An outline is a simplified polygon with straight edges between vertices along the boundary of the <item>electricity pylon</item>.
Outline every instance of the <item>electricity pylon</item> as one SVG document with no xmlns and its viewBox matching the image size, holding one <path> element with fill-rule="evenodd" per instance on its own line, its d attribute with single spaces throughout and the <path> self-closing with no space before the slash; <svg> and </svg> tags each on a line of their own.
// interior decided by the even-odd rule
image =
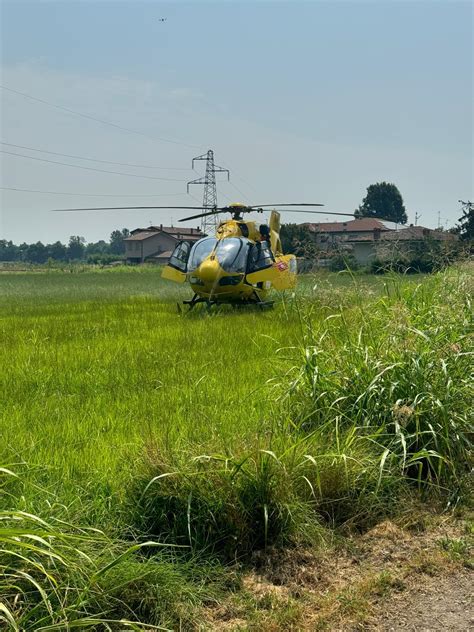
<svg viewBox="0 0 474 632">
<path fill-rule="evenodd" d="M 194 162 L 200 160 L 206 160 L 206 169 L 205 176 L 187 183 L 187 190 L 189 194 L 189 186 L 197 184 L 204 185 L 203 202 L 203 207 L 211 210 L 217 208 L 217 191 L 215 174 L 218 172 L 226 172 L 229 180 L 230 176 L 230 171 L 214 164 L 214 155 L 213 150 L 209 150 L 206 154 L 193 158 L 192 163 L 192 167 L 194 170 Z M 216 229 L 219 221 L 217 213 L 201 218 L 201 231 L 207 234 L 212 234 Z"/>
</svg>

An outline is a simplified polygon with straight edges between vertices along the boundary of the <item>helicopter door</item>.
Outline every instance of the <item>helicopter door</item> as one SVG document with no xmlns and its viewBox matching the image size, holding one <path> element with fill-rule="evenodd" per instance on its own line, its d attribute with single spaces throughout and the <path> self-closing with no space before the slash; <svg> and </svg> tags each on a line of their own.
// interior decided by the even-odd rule
<svg viewBox="0 0 474 632">
<path fill-rule="evenodd" d="M 162 278 L 164 278 L 179 283 L 183 283 L 186 279 L 187 265 L 191 249 L 191 243 L 184 241 L 177 245 L 162 273 Z"/>
<path fill-rule="evenodd" d="M 261 242 L 254 245 L 249 254 L 248 271 L 246 278 L 247 282 L 252 284 L 264 282 L 270 282 L 274 281 L 278 274 L 278 273 L 274 266 L 275 259 L 271 250 L 267 242 Z"/>
</svg>

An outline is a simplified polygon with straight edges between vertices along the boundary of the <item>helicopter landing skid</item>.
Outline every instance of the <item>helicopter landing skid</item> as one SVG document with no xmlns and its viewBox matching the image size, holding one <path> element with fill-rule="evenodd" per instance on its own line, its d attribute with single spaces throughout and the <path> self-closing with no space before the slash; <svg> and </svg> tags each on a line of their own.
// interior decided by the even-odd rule
<svg viewBox="0 0 474 632">
<path fill-rule="evenodd" d="M 256 299 L 241 301 L 237 303 L 229 302 L 232 306 L 235 309 L 247 307 L 257 307 L 263 310 L 264 309 L 272 308 L 274 304 L 274 301 L 262 301 L 258 295 L 255 295 Z M 206 304 L 208 310 L 210 310 L 213 305 L 220 305 L 227 304 L 223 301 L 216 301 L 200 297 L 195 294 L 192 299 L 183 301 L 183 305 L 187 305 L 189 307 L 188 312 L 192 310 L 197 304 L 202 303 Z M 179 302 L 177 306 L 179 314 L 182 311 Z"/>
<path fill-rule="evenodd" d="M 191 300 L 187 300 L 183 301 L 183 305 L 187 305 L 189 307 L 188 312 L 192 310 L 196 305 L 200 303 L 205 304 L 209 311 L 213 305 L 222 304 L 217 301 L 199 297 L 195 294 Z M 181 312 L 181 307 L 178 302 L 177 306 L 179 314 Z"/>
<path fill-rule="evenodd" d="M 232 303 L 232 307 L 235 309 L 252 308 L 258 308 L 263 311 L 265 309 L 270 309 L 274 306 L 274 301 L 264 301 L 260 300 L 256 301 L 252 300 L 244 301 L 237 303 Z"/>
<path fill-rule="evenodd" d="M 183 301 L 183 305 L 187 305 L 189 308 L 188 312 L 189 311 L 193 309 L 196 304 L 201 303 L 207 303 L 208 307 L 210 307 L 213 302 L 203 298 L 199 297 L 195 294 L 191 300 L 185 300 Z M 181 308 L 179 303 L 177 305 L 179 313 L 180 311 L 181 313 Z"/>
</svg>

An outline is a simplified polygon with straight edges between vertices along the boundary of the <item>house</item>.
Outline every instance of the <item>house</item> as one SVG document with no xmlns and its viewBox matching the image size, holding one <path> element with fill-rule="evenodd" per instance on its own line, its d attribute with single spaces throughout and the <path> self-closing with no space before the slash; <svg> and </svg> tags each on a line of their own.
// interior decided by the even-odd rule
<svg viewBox="0 0 474 632">
<path fill-rule="evenodd" d="M 389 258 L 395 254 L 406 253 L 421 243 L 427 243 L 431 240 L 437 242 L 451 240 L 455 237 L 448 233 L 419 226 L 405 226 L 386 221 L 373 218 L 362 218 L 344 222 L 310 223 L 305 224 L 313 234 L 315 242 L 318 246 L 323 256 L 336 250 L 353 256 L 359 265 L 367 265 L 376 258 Z"/>
<path fill-rule="evenodd" d="M 168 227 L 160 225 L 146 228 L 138 228 L 132 231 L 129 237 L 124 239 L 125 247 L 125 255 L 127 263 L 141 263 L 148 261 L 159 263 L 166 263 L 171 253 L 179 241 L 188 241 L 193 243 L 206 236 L 200 228 L 176 227 Z"/>
<path fill-rule="evenodd" d="M 373 218 L 361 218 L 343 222 L 309 223 L 304 224 L 311 232 L 321 254 L 322 261 L 329 262 L 329 255 L 337 250 L 354 256 L 358 263 L 362 265 L 367 265 L 374 256 L 374 242 L 380 239 L 382 235 L 395 230 L 397 224 Z"/>
<path fill-rule="evenodd" d="M 150 262 L 155 263 L 159 265 L 166 265 L 173 252 L 172 250 L 168 250 L 170 251 L 165 251 L 155 255 L 149 257 L 147 261 Z"/>
<path fill-rule="evenodd" d="M 315 240 L 323 249 L 328 249 L 333 245 L 360 237 L 364 238 L 372 235 L 376 232 L 380 233 L 392 230 L 396 227 L 396 224 L 373 218 L 362 218 L 343 222 L 309 223 L 303 224 L 314 234 Z"/>
</svg>

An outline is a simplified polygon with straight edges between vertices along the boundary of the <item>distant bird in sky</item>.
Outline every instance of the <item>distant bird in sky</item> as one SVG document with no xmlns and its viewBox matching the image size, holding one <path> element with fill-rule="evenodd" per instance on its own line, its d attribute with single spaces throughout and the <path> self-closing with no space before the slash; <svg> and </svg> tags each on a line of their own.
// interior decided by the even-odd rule
<svg viewBox="0 0 474 632">
<path fill-rule="evenodd" d="M 166 18 L 159 18 L 159 20 L 157 21 L 164 22 L 168 19 Z"/>
</svg>

